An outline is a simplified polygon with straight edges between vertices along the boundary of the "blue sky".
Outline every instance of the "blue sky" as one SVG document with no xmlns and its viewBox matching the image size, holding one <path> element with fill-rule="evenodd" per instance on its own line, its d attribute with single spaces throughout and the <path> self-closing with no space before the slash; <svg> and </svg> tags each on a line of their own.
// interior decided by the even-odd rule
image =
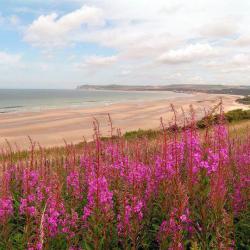
<svg viewBox="0 0 250 250">
<path fill-rule="evenodd" d="M 249 85 L 250 74 L 250 0 L 229 0 L 225 1 L 209 0 L 167 0 L 65 0 L 1 0 L 0 5 L 0 88 L 74 88 L 80 84 L 150 84 L 154 85 L 167 84 L 180 84 L 184 83 Z"/>
</svg>

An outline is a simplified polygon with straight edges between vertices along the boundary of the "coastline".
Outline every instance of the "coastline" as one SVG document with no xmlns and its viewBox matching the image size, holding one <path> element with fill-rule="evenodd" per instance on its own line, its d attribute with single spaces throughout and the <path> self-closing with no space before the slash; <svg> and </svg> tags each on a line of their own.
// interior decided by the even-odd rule
<svg viewBox="0 0 250 250">
<path fill-rule="evenodd" d="M 193 93 L 179 93 L 172 91 L 156 91 L 144 90 L 146 91 L 138 90 L 104 90 L 78 90 L 72 89 L 68 90 L 58 89 L 60 90 L 52 89 L 53 90 L 47 89 L 40 90 L 34 89 L 16 89 L 10 90 L 6 89 L 0 91 L 0 114 L 5 114 L 10 113 L 15 114 L 31 112 L 39 112 L 49 110 L 67 109 L 86 108 L 102 106 L 108 106 L 112 104 L 122 103 L 139 102 L 154 101 L 164 99 L 172 99 L 176 97 L 190 96 Z"/>
<path fill-rule="evenodd" d="M 192 95 L 169 99 L 145 101 L 131 101 L 99 106 L 51 109 L 33 112 L 10 113 L 0 114 L 0 146 L 6 145 L 6 138 L 15 148 L 15 142 L 20 149 L 26 149 L 30 147 L 28 136 L 33 140 L 38 142 L 44 147 L 51 147 L 64 145 L 64 139 L 69 143 L 76 143 L 83 141 L 83 137 L 87 140 L 91 140 L 93 133 L 93 119 L 96 118 L 99 122 L 102 136 L 106 136 L 109 134 L 108 113 L 111 117 L 115 128 L 121 129 L 122 133 L 133 130 L 150 128 L 155 129 L 160 127 L 160 117 L 162 117 L 167 125 L 172 119 L 172 113 L 169 105 L 173 103 L 181 117 L 181 106 L 187 113 L 190 105 L 192 104 L 198 118 L 202 117 L 205 109 L 213 108 L 222 98 L 224 110 L 227 111 L 239 108 L 246 108 L 249 106 L 235 102 L 239 95 L 217 94 L 193 93 Z"/>
</svg>

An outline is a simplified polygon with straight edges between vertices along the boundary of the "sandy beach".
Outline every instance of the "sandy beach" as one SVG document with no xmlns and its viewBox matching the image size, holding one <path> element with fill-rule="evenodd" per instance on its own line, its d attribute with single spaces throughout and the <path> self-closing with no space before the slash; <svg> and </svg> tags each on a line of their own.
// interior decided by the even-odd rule
<svg viewBox="0 0 250 250">
<path fill-rule="evenodd" d="M 114 104 L 107 106 L 103 106 L 88 108 L 74 108 L 45 110 L 38 112 L 13 113 L 3 114 L 0 115 L 0 146 L 6 145 L 6 139 L 13 145 L 17 145 L 20 148 L 29 148 L 29 135 L 35 141 L 39 142 L 43 147 L 49 147 L 63 145 L 65 140 L 69 143 L 77 143 L 83 140 L 83 135 L 87 140 L 91 140 L 93 135 L 93 119 L 95 118 L 99 120 L 102 136 L 109 135 L 108 112 L 113 120 L 113 127 L 121 129 L 122 133 L 133 130 L 155 128 L 159 128 L 160 124 L 160 117 L 162 117 L 167 125 L 171 121 L 172 113 L 169 105 L 173 103 L 178 112 L 182 107 L 185 111 L 189 109 L 189 105 L 192 104 L 199 118 L 204 113 L 204 109 L 210 109 L 219 102 L 220 98 L 222 98 L 225 111 L 240 108 L 244 108 L 245 106 L 234 101 L 240 96 L 198 93 L 194 93 L 188 97 L 184 97 L 175 99 L 140 102 L 134 102 Z"/>
</svg>

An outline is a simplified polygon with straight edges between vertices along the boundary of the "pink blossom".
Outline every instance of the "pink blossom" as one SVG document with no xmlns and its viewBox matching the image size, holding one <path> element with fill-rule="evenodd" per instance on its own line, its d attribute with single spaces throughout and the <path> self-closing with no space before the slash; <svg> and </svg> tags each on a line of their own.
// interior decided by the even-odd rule
<svg viewBox="0 0 250 250">
<path fill-rule="evenodd" d="M 108 185 L 107 181 L 105 177 L 100 177 L 94 179 L 89 182 L 89 187 L 87 199 L 88 201 L 87 205 L 84 207 L 84 211 L 83 220 L 85 220 L 92 214 L 93 210 L 93 209 L 97 208 L 101 210 L 103 213 L 107 213 L 108 211 L 112 209 L 113 205 L 112 196 L 113 198 L 113 193 L 108 189 Z"/>
<path fill-rule="evenodd" d="M 12 199 L 10 198 L 0 198 L 0 222 L 2 223 L 6 222 L 6 221 L 13 213 L 13 206 Z"/>
</svg>

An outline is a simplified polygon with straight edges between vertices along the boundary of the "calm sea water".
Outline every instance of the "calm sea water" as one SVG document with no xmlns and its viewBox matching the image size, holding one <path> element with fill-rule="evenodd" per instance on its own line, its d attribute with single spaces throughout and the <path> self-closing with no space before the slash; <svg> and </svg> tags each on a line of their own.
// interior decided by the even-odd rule
<svg viewBox="0 0 250 250">
<path fill-rule="evenodd" d="M 69 107 L 86 107 L 102 105 L 109 105 L 114 103 L 134 101 L 143 101 L 163 99 L 169 99 L 184 96 L 188 94 L 169 92 L 165 91 L 163 92 L 131 91 L 101 91 L 79 90 L 38 90 L 24 89 L 26 90 L 14 89 L 9 90 L 7 89 L 0 89 L 0 113 L 18 112 L 27 111 L 38 111 L 46 109 L 60 108 Z"/>
</svg>

